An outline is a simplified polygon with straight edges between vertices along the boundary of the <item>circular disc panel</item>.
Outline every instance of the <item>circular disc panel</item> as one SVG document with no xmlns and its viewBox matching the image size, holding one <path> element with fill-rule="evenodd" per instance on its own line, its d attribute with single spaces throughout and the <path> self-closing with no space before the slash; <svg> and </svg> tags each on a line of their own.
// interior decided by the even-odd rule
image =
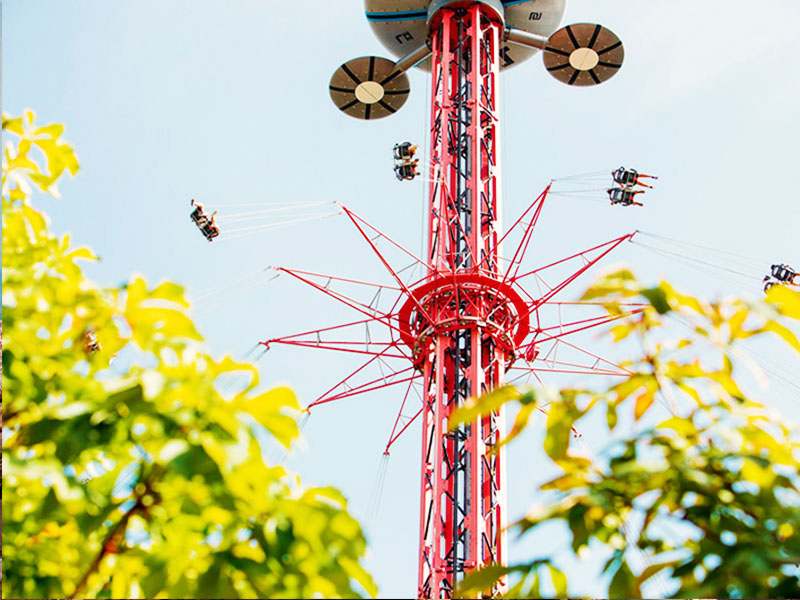
<svg viewBox="0 0 800 600">
<path fill-rule="evenodd" d="M 329 88 L 331 99 L 340 110 L 353 117 L 366 120 L 382 118 L 393 114 L 403 106 L 407 99 L 410 91 L 407 74 L 395 70 L 394 62 L 384 58 L 369 56 L 350 60 L 337 69 L 331 79 Z"/>
<path fill-rule="evenodd" d="M 428 10 L 433 0 L 365 0 L 365 11 L 367 20 L 377 38 L 392 54 L 398 58 L 423 45 L 426 41 L 428 33 Z M 504 19 L 507 26 L 544 36 L 548 36 L 555 31 L 561 22 L 566 6 L 566 0 L 501 0 L 505 15 Z M 527 59 L 536 53 L 536 49 L 512 43 L 501 44 L 502 69 L 509 68 Z M 430 71 L 430 58 L 417 65 L 426 71 Z"/>
<path fill-rule="evenodd" d="M 624 47 L 619 38 L 610 30 L 595 24 L 581 23 L 567 26 L 554 33 L 550 38 L 548 47 L 544 54 L 545 67 L 555 78 L 569 85 L 586 86 L 599 84 L 613 77 L 622 65 L 624 57 Z"/>
</svg>

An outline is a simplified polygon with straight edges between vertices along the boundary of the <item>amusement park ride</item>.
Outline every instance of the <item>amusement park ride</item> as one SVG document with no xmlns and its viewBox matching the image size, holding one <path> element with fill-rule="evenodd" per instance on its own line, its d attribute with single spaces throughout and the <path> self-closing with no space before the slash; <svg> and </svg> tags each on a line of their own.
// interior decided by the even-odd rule
<svg viewBox="0 0 800 600">
<path fill-rule="evenodd" d="M 507 373 L 518 360 L 530 364 L 547 341 L 610 322 L 608 315 L 550 327 L 540 321 L 539 312 L 562 289 L 632 235 L 626 235 L 538 270 L 520 273 L 521 262 L 547 194 L 547 188 L 505 234 L 501 228 L 500 72 L 543 50 L 545 68 L 558 80 L 573 86 L 596 85 L 612 77 L 621 67 L 624 51 L 618 36 L 600 25 L 579 23 L 556 30 L 565 11 L 565 0 L 366 0 L 366 17 L 379 40 L 399 59 L 395 61 L 370 55 L 350 60 L 335 71 L 329 86 L 332 101 L 346 114 L 365 121 L 390 116 L 403 106 L 411 90 L 407 72 L 416 66 L 432 74 L 427 253 L 417 258 L 344 206 L 343 210 L 392 275 L 399 298 L 388 313 L 332 290 L 331 281 L 360 282 L 282 268 L 278 269 L 347 304 L 365 317 L 362 321 L 262 342 L 267 347 L 277 343 L 367 354 L 371 359 L 310 406 L 390 386 L 422 382 L 422 409 L 412 418 L 398 418 L 389 446 L 419 416 L 423 425 L 418 598 L 449 598 L 465 571 L 506 562 L 504 452 L 492 450 L 504 435 L 503 410 L 454 428 L 448 422 L 451 412 L 471 399 L 503 384 Z M 530 295 L 519 282 L 574 258 L 581 264 L 569 277 L 537 296 Z M 380 251 L 376 239 L 394 245 L 425 268 L 423 278 L 408 285 Z M 325 336 L 376 322 L 389 329 L 391 341 L 367 344 L 329 339 Z M 409 360 L 408 368 L 358 386 L 348 383 L 365 368 L 391 357 Z M 411 179 L 416 175 L 415 148 L 403 143 L 395 147 L 397 179 Z M 509 261 L 501 250 L 508 234 L 519 226 L 523 239 Z M 504 583 L 485 593 L 496 596 L 503 592 Z M 633 305 L 620 319 L 641 310 Z"/>
<path fill-rule="evenodd" d="M 615 76 L 625 56 L 620 38 L 599 24 L 578 23 L 559 28 L 567 0 L 366 0 L 366 17 L 377 38 L 398 60 L 369 56 L 352 59 L 334 71 L 329 87 L 331 99 L 344 114 L 367 121 L 389 116 L 402 108 L 411 90 L 407 72 L 415 67 L 431 73 L 429 154 L 421 166 L 416 147 L 407 141 L 394 146 L 395 174 L 400 181 L 415 179 L 423 168 L 430 183 L 427 201 L 427 250 L 423 256 L 415 255 L 345 206 L 339 206 L 392 277 L 391 286 L 281 267 L 275 268 L 361 313 L 356 321 L 260 342 L 267 349 L 276 344 L 339 351 L 361 356 L 366 361 L 306 408 L 394 386 L 406 389 L 385 453 L 416 419 L 422 423 L 418 598 L 450 598 L 466 571 L 506 562 L 506 482 L 504 447 L 497 444 L 505 437 L 503 408 L 457 427 L 449 421 L 454 409 L 524 373 L 540 381 L 538 373 L 626 375 L 624 368 L 569 341 L 574 335 L 642 312 L 642 304 L 621 304 L 619 314 L 563 319 L 562 310 L 599 308 L 595 302 L 559 302 L 556 295 L 621 244 L 644 232 L 629 233 L 533 270 L 521 268 L 551 186 L 547 187 L 505 233 L 501 225 L 500 73 L 541 51 L 547 72 L 570 86 L 595 86 Z M 613 186 L 606 190 L 612 205 L 641 206 L 635 199 L 653 176 L 622 168 L 612 172 Z M 800 286 L 800 275 L 786 264 L 775 264 L 763 282 L 765 291 L 777 284 Z M 209 242 L 221 233 L 213 220 L 193 201 L 192 219 Z M 410 259 L 424 274 L 416 280 L 391 265 L 385 252 L 390 249 Z M 556 358 L 560 343 L 589 357 L 588 365 Z M 353 285 L 374 295 L 371 301 L 361 301 L 334 288 Z M 420 394 L 420 410 L 407 414 L 412 388 Z M 396 295 L 388 310 L 380 310 L 378 300 L 384 292 Z M 508 588 L 502 580 L 481 597 L 498 597 Z M 512 232 L 521 238 L 513 253 L 502 250 Z M 370 327 L 379 326 L 389 335 L 387 341 L 374 340 Z M 368 367 L 380 369 L 381 376 L 370 380 Z M 353 332 L 367 331 L 365 340 L 353 340 Z M 403 368 L 393 369 L 391 361 L 403 361 Z M 521 284 L 535 283 L 533 294 Z M 547 309 L 556 311 L 558 319 L 549 318 Z"/>
</svg>

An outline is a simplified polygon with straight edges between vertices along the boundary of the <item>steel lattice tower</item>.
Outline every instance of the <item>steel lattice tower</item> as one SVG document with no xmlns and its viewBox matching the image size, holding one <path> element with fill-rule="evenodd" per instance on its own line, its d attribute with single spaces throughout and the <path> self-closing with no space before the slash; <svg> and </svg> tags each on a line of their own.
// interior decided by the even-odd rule
<svg viewBox="0 0 800 600">
<path fill-rule="evenodd" d="M 277 268 L 344 303 L 367 318 L 358 321 L 261 342 L 338 350 L 372 357 L 308 407 L 386 387 L 409 384 L 386 451 L 417 417 L 422 423 L 422 446 L 418 598 L 448 598 L 466 571 L 506 561 L 505 520 L 506 483 L 503 447 L 495 448 L 504 436 L 503 409 L 454 428 L 450 418 L 456 408 L 504 383 L 505 374 L 519 361 L 531 366 L 548 342 L 640 312 L 638 304 L 616 317 L 596 317 L 550 327 L 540 321 L 540 310 L 563 288 L 632 235 L 623 236 L 544 267 L 520 274 L 520 267 L 549 188 L 544 191 L 505 234 L 501 225 L 499 72 L 544 49 L 544 64 L 554 77 L 571 85 L 595 85 L 613 76 L 622 64 L 623 46 L 613 33 L 598 25 L 577 23 L 554 32 L 563 15 L 565 0 L 412 0 L 401 4 L 391 0 L 366 0 L 368 19 L 380 41 L 401 58 L 395 62 L 375 56 L 352 59 L 335 72 L 330 84 L 331 99 L 345 114 L 367 120 L 388 116 L 402 107 L 409 93 L 408 69 L 419 66 L 431 72 L 427 255 L 418 258 L 343 205 L 342 209 L 393 276 L 394 287 L 284 268 Z M 333 281 L 398 291 L 399 297 L 389 311 L 379 311 L 373 302 L 363 303 L 331 288 Z M 534 298 L 518 282 L 575 259 L 581 265 L 562 282 Z M 407 285 L 378 248 L 376 240 L 390 243 L 424 267 L 424 277 Z M 410 360 L 411 366 L 357 386 L 351 382 L 368 366 L 392 359 Z M 502 245 L 511 229 L 523 225 L 523 237 L 510 260 L 502 254 Z M 411 418 L 403 415 L 414 382 L 421 383 L 422 408 Z M 595 362 L 584 371 L 609 374 L 622 367 L 584 350 Z M 367 326 L 366 344 L 328 336 Z M 376 323 L 389 329 L 390 342 L 372 340 L 368 325 Z M 486 591 L 487 597 L 502 594 L 505 583 Z M 559 372 L 585 372 L 570 362 Z"/>
<path fill-rule="evenodd" d="M 428 335 L 420 352 L 424 381 L 422 489 L 420 538 L 419 597 L 448 598 L 459 572 L 505 559 L 503 452 L 487 453 L 498 442 L 503 415 L 499 413 L 448 431 L 448 420 L 454 409 L 473 397 L 500 385 L 513 348 L 506 337 L 517 316 L 511 308 L 518 296 L 505 286 L 498 268 L 500 219 L 499 142 L 499 81 L 502 20 L 483 4 L 442 8 L 430 24 L 433 90 L 431 112 L 431 188 L 429 198 L 428 258 L 433 266 L 413 324 L 418 338 Z"/>
</svg>

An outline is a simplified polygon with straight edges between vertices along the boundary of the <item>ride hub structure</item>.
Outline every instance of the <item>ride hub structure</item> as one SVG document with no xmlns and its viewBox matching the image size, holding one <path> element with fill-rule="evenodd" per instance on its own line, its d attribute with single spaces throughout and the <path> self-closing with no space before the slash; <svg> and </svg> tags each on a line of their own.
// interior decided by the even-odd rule
<svg viewBox="0 0 800 600">
<path fill-rule="evenodd" d="M 559 28 L 567 0 L 366 0 L 366 16 L 377 37 L 399 59 L 393 60 L 372 56 L 353 59 L 336 70 L 330 82 L 330 96 L 339 109 L 352 117 L 368 120 L 389 116 L 402 107 L 411 91 L 407 71 L 416 67 L 431 73 L 430 148 L 426 168 L 430 183 L 427 205 L 427 254 L 415 256 L 346 207 L 341 207 L 390 272 L 396 284 L 391 287 L 282 268 L 278 269 L 343 302 L 367 318 L 355 322 L 262 342 L 266 347 L 277 343 L 358 353 L 371 356 L 366 363 L 310 406 L 394 385 L 420 385 L 421 409 L 412 417 L 404 416 L 408 390 L 387 448 L 418 417 L 422 425 L 418 598 L 449 598 L 466 571 L 506 562 L 505 497 L 507 490 L 503 448 L 495 448 L 504 436 L 503 409 L 456 427 L 449 421 L 455 408 L 503 384 L 518 361 L 530 368 L 550 342 L 640 311 L 636 305 L 617 317 L 593 317 L 551 326 L 542 323 L 540 312 L 563 288 L 632 235 L 623 236 L 542 268 L 520 274 L 521 263 L 548 192 L 547 188 L 505 234 L 501 226 L 500 73 L 542 50 L 546 70 L 565 84 L 580 86 L 599 84 L 614 75 L 622 64 L 623 46 L 615 34 L 599 25 L 582 23 Z M 393 290 L 400 296 L 386 312 L 331 289 L 331 281 Z M 383 240 L 413 259 L 424 270 L 420 280 L 407 284 L 377 246 Z M 561 281 L 531 296 L 519 282 L 527 277 L 541 278 L 547 269 L 577 261 L 578 267 Z M 377 342 L 371 337 L 363 347 L 352 341 L 332 340 L 328 335 L 380 323 L 389 331 L 390 341 Z M 352 378 L 371 364 L 384 365 L 390 358 L 410 361 L 405 368 L 356 386 Z M 590 352 L 592 367 L 549 362 L 557 372 L 613 372 L 618 366 Z M 523 237 L 510 260 L 503 252 L 503 241 L 518 226 Z M 506 583 L 500 583 L 483 597 L 502 595 Z"/>
</svg>

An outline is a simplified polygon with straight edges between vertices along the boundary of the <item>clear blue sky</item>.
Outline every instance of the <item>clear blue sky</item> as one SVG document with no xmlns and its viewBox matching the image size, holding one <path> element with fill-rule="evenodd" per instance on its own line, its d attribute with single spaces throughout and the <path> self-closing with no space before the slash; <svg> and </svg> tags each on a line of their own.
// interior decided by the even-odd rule
<svg viewBox="0 0 800 600">
<path fill-rule="evenodd" d="M 413 249 L 422 246 L 423 183 L 398 184 L 391 172 L 390 146 L 403 139 L 425 143 L 426 74 L 411 73 L 412 95 L 400 114 L 378 122 L 360 122 L 340 114 L 328 99 L 327 84 L 334 69 L 349 58 L 371 54 L 387 56 L 365 22 L 361 0 L 278 2 L 271 0 L 140 0 L 133 2 L 90 0 L 6 0 L 3 4 L 3 110 L 18 115 L 25 106 L 36 110 L 40 122 L 62 122 L 82 164 L 80 176 L 62 186 L 63 201 L 46 201 L 56 229 L 95 249 L 103 261 L 86 269 L 99 282 L 118 285 L 136 271 L 154 283 L 166 279 L 184 283 L 194 297 L 271 264 L 387 281 L 378 263 L 343 217 L 208 245 L 188 221 L 188 200 L 193 197 L 207 204 L 339 200 Z M 504 148 L 503 165 L 506 222 L 525 208 L 552 177 L 631 165 L 661 176 L 644 209 L 612 209 L 605 203 L 555 197 L 545 211 L 529 264 L 534 266 L 637 229 L 760 258 L 800 264 L 794 224 L 800 219 L 795 182 L 800 94 L 799 38 L 800 4 L 795 0 L 746 1 L 738 0 L 571 0 L 564 22 L 600 22 L 615 31 L 626 44 L 625 66 L 612 81 L 593 89 L 573 89 L 553 80 L 544 70 L 539 56 L 503 75 Z M 305 430 L 305 445 L 287 463 L 310 484 L 335 484 L 348 495 L 355 515 L 365 518 L 378 463 L 400 399 L 391 390 L 316 410 Z M 312 290 L 283 278 L 196 317 L 213 352 L 240 355 L 261 339 L 343 321 L 351 314 Z M 385 597 L 412 597 L 416 587 L 420 429 L 414 428 L 394 447 L 383 502 L 373 531 L 370 564 Z M 283 348 L 270 352 L 259 365 L 267 384 L 290 383 L 306 404 L 332 385 L 353 361 L 338 356 Z M 698 295 L 759 294 L 759 281 L 722 279 L 626 243 L 610 262 L 628 262 L 644 278 L 666 277 Z M 519 517 L 534 498 L 535 485 L 553 473 L 537 449 L 537 431 L 513 446 L 509 458 L 511 517 Z M 511 546 L 511 560 L 562 548 L 568 540 L 561 532 Z M 571 565 L 571 593 L 600 596 L 604 587 L 577 565 Z M 601 449 L 606 440 L 586 434 L 590 447 Z M 797 404 L 779 402 L 779 407 L 797 417 Z M 588 338 L 594 349 L 604 350 L 606 342 Z M 587 278 L 569 293 L 576 298 Z"/>
</svg>

